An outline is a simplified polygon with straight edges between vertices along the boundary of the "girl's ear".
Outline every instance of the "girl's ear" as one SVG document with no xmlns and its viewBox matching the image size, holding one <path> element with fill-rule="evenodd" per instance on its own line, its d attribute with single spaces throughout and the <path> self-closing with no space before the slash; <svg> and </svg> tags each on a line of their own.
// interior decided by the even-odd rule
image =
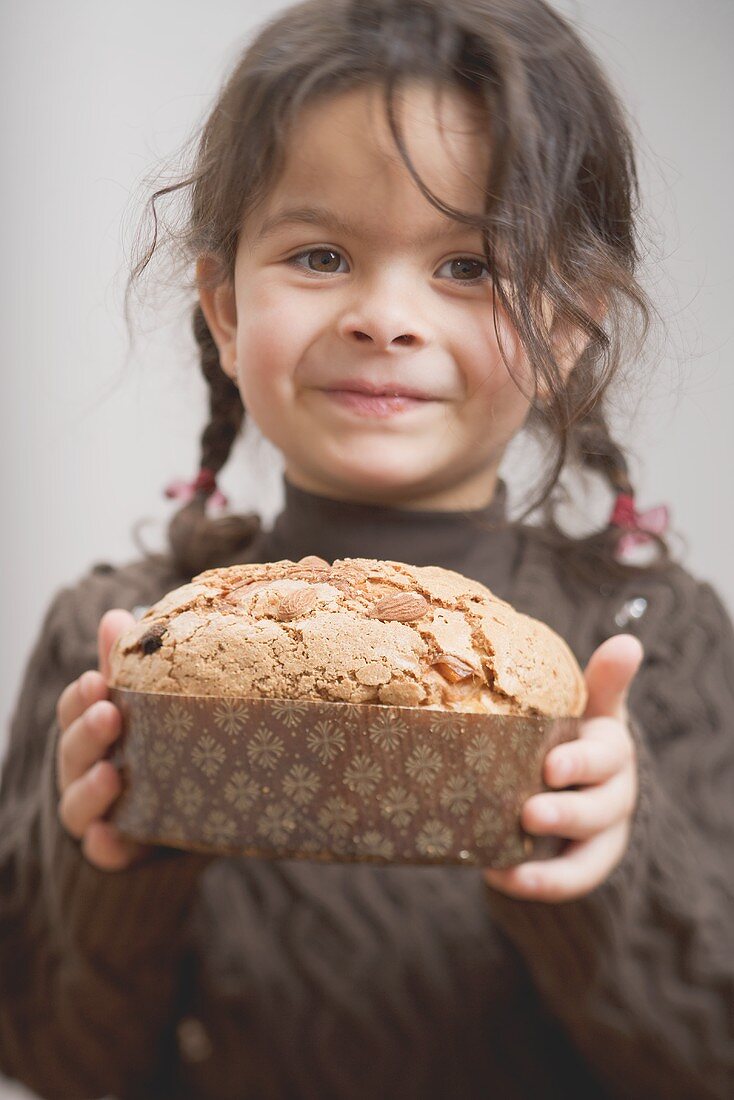
<svg viewBox="0 0 734 1100">
<path fill-rule="evenodd" d="M 582 354 L 593 337 L 578 326 L 556 319 L 551 304 L 544 297 L 542 305 L 543 320 L 549 332 L 556 362 L 559 368 L 564 384 L 567 382 Z M 601 325 L 607 312 L 607 306 L 602 303 L 587 303 L 590 315 L 597 324 Z M 538 378 L 538 392 L 541 405 L 547 404 L 551 396 L 549 389 L 542 378 Z"/>
<path fill-rule="evenodd" d="M 543 314 L 546 325 L 550 324 L 550 335 L 557 362 L 565 380 L 569 377 L 580 357 L 590 342 L 592 337 L 578 326 L 561 322 L 553 317 L 553 310 L 545 300 L 543 306 Z M 603 303 L 586 303 L 590 315 L 596 324 L 601 325 L 607 313 L 607 306 Z"/>
<path fill-rule="evenodd" d="M 235 293 L 231 280 L 223 278 L 221 264 L 217 258 L 209 254 L 198 257 L 196 264 L 196 277 L 200 303 L 208 327 L 217 346 L 221 366 L 230 379 L 236 383 L 236 349 L 237 319 Z"/>
</svg>

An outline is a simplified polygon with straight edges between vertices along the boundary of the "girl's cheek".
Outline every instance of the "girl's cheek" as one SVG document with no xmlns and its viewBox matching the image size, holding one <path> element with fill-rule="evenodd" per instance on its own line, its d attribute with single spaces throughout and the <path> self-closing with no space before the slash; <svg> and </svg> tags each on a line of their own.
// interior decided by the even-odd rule
<svg viewBox="0 0 734 1100">
<path fill-rule="evenodd" d="M 246 304 L 240 313 L 240 322 L 238 328 L 238 344 L 254 364 L 270 370 L 274 366 L 293 367 L 313 339 L 317 326 L 315 309 L 305 309 L 302 297 L 288 292 L 288 287 L 269 286 L 258 293 L 246 296 Z"/>
<path fill-rule="evenodd" d="M 486 415 L 491 412 L 496 413 L 504 406 L 512 405 L 517 388 L 503 360 L 493 333 L 491 340 L 487 338 L 483 344 L 481 336 L 471 351 L 466 372 L 467 396 L 472 399 L 477 412 Z"/>
<path fill-rule="evenodd" d="M 528 403 L 525 394 L 532 393 L 532 374 L 526 354 L 514 329 L 509 325 L 502 311 L 498 310 L 498 328 L 502 342 L 501 346 L 491 324 L 483 331 L 483 354 L 474 357 L 479 366 L 480 382 L 475 391 L 487 410 L 491 409 L 495 413 L 502 410 L 512 414 Z"/>
</svg>

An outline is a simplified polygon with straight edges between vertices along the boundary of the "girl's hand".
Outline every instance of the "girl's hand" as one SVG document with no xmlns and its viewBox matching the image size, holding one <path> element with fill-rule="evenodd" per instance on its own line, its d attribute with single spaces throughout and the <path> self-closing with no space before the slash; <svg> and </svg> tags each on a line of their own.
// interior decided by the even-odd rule
<svg viewBox="0 0 734 1100">
<path fill-rule="evenodd" d="M 589 696 L 578 739 L 555 747 L 547 755 L 543 766 L 546 785 L 557 788 L 579 785 L 580 790 L 535 795 L 525 802 L 521 816 L 522 825 L 529 833 L 562 836 L 571 840 L 559 857 L 543 861 L 529 862 L 504 870 L 488 868 L 483 870 L 487 883 L 496 890 L 519 899 L 550 902 L 564 902 L 584 896 L 600 885 L 620 862 L 628 846 L 632 820 L 638 796 L 638 778 L 634 744 L 628 728 L 627 696 L 645 652 L 639 640 L 632 635 L 616 635 L 606 640 L 592 655 L 584 672 Z"/>
<path fill-rule="evenodd" d="M 121 716 L 119 710 L 108 698 L 109 651 L 117 636 L 135 625 L 134 617 L 127 611 L 114 608 L 103 615 L 98 628 L 99 671 L 87 671 L 64 689 L 57 702 L 56 713 L 62 733 L 57 744 L 57 776 L 60 799 L 58 810 L 59 818 L 69 834 L 82 842 L 82 850 L 87 860 L 101 870 L 121 870 L 144 859 L 155 848 L 123 838 L 113 823 L 103 820 L 103 816 L 120 794 L 122 788 L 120 775 L 111 761 L 102 759 L 121 731 Z"/>
</svg>

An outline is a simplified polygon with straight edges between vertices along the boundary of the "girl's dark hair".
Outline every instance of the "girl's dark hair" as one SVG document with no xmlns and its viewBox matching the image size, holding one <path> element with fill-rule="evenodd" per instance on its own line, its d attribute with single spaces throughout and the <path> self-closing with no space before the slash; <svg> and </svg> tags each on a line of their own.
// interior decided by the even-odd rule
<svg viewBox="0 0 734 1100">
<path fill-rule="evenodd" d="M 302 0 L 265 24 L 237 61 L 197 137 L 196 155 L 189 174 L 150 196 L 154 235 L 129 277 L 125 303 L 159 244 L 156 201 L 182 189 L 189 200 L 185 224 L 170 237 L 187 267 L 207 253 L 219 260 L 218 281 L 232 278 L 241 227 L 263 200 L 280 172 L 299 109 L 320 97 L 370 85 L 383 87 L 388 121 L 398 150 L 425 199 L 444 214 L 482 230 L 488 268 L 502 276 L 494 281 L 493 315 L 498 341 L 497 301 L 504 310 L 527 353 L 536 387 L 526 426 L 552 443 L 555 452 L 546 477 L 514 526 L 541 508 L 540 538 L 565 553 L 567 568 L 596 581 L 673 564 L 665 538 L 654 535 L 656 558 L 646 566 L 625 564 L 614 559 L 622 529 L 611 525 L 583 538 L 569 535 L 558 525 L 552 492 L 565 465 L 600 473 L 615 492 L 633 492 L 624 451 L 609 435 L 606 394 L 627 356 L 638 355 L 647 336 L 653 306 L 635 275 L 640 258 L 636 222 L 638 187 L 632 140 L 623 107 L 592 53 L 566 21 L 541 0 Z M 481 218 L 450 206 L 428 190 L 411 163 L 395 115 L 394 90 L 413 79 L 469 90 L 486 108 L 491 125 L 491 169 L 486 185 L 486 213 Z M 204 509 L 210 490 L 202 490 L 175 515 L 168 528 L 172 552 L 181 569 L 190 574 L 219 563 L 252 541 L 253 514 L 210 519 Z M 210 420 L 201 437 L 201 466 L 219 472 L 245 419 L 239 392 L 220 367 L 216 346 L 196 297 L 192 322 L 210 395 Z M 581 332 L 589 342 L 566 380 L 556 359 L 556 332 Z M 543 302 L 552 305 L 553 325 L 546 318 Z M 188 275 L 187 287 L 196 293 L 198 283 Z"/>
</svg>

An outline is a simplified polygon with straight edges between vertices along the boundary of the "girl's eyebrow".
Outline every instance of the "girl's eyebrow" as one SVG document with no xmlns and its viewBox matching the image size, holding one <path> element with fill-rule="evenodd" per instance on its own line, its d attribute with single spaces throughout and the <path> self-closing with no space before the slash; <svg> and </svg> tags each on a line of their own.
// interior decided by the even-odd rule
<svg viewBox="0 0 734 1100">
<path fill-rule="evenodd" d="M 366 240 L 374 239 L 385 236 L 385 228 L 370 229 L 363 225 L 347 221 L 333 211 L 321 206 L 286 208 L 275 212 L 264 221 L 257 236 L 257 240 L 263 240 L 285 225 L 296 224 L 316 225 L 329 228 L 343 235 L 349 235 Z M 405 235 L 406 241 L 421 246 L 433 244 L 442 239 L 472 232 L 472 228 L 446 217 L 442 226 L 418 235 L 410 229 Z"/>
</svg>

